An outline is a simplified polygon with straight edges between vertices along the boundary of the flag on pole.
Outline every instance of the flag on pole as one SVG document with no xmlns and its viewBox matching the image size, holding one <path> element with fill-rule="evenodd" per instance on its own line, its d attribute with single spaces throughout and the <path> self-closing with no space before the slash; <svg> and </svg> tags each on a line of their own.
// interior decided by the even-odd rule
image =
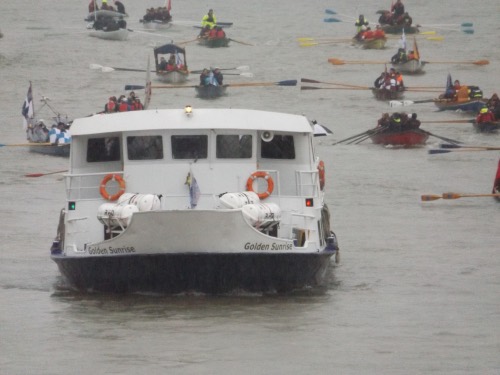
<svg viewBox="0 0 500 375">
<path fill-rule="evenodd" d="M 416 60 L 420 60 L 420 57 L 417 44 L 416 39 L 414 36 L 414 44 L 413 46 L 414 56 Z"/>
<path fill-rule="evenodd" d="M 168 2 L 167 9 L 169 13 L 171 10 L 171 0 L 168 0 Z"/>
<path fill-rule="evenodd" d="M 23 126 L 24 130 L 26 130 L 34 115 L 33 100 L 32 92 L 32 88 L 31 81 L 30 83 L 26 98 L 23 104 L 22 108 L 23 122 Z"/>
<path fill-rule="evenodd" d="M 201 193 L 199 186 L 196 179 L 193 174 L 191 170 L 187 176 L 185 184 L 188 185 L 189 189 L 190 199 L 190 203 L 191 209 L 193 209 L 197 206 Z"/>
</svg>

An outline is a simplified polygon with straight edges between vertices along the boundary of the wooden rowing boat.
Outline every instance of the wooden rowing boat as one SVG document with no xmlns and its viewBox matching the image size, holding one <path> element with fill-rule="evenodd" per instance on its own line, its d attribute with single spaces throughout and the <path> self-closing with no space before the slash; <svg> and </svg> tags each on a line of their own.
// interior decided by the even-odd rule
<svg viewBox="0 0 500 375">
<path fill-rule="evenodd" d="M 472 99 L 460 102 L 452 100 L 446 99 L 438 99 L 434 100 L 435 105 L 437 106 L 440 111 L 449 110 L 456 111 L 477 113 L 484 106 L 486 101 L 483 97 L 478 99 Z"/>
<path fill-rule="evenodd" d="M 353 45 L 359 46 L 364 49 L 384 49 L 387 41 L 388 40 L 384 37 L 380 38 L 362 39 L 353 38 Z"/>
<path fill-rule="evenodd" d="M 404 88 L 400 90 L 391 90 L 383 88 L 378 88 L 372 87 L 371 90 L 377 100 L 391 100 L 402 99 L 404 95 Z"/>
<path fill-rule="evenodd" d="M 399 63 L 392 63 L 392 66 L 398 71 L 402 73 L 409 74 L 419 74 L 424 73 L 423 69 L 426 63 L 426 62 L 422 61 L 418 59 L 413 59 L 405 62 Z"/>
<path fill-rule="evenodd" d="M 189 74 L 186 57 L 186 53 L 185 49 L 174 44 L 165 44 L 154 49 L 154 54 L 156 70 L 156 76 L 159 81 L 166 83 L 174 84 L 186 82 L 188 78 Z M 161 69 L 160 62 L 162 55 L 171 55 L 175 56 L 175 66 Z"/>
<path fill-rule="evenodd" d="M 377 128 L 373 129 L 374 134 L 370 135 L 370 139 L 374 144 L 389 145 L 407 147 L 412 147 L 424 145 L 429 137 L 427 133 L 417 130 L 419 129 L 403 130 L 397 130 L 389 129 L 377 132 Z"/>
<path fill-rule="evenodd" d="M 225 95 L 226 91 L 226 86 L 222 85 L 213 85 L 209 84 L 204 86 L 200 85 L 195 87 L 197 94 L 198 97 L 204 99 L 215 99 Z"/>
<path fill-rule="evenodd" d="M 497 133 L 500 128 L 500 121 L 492 122 L 482 122 L 478 123 L 477 121 L 474 121 L 473 124 L 474 129 L 478 132 L 487 133 Z"/>
<path fill-rule="evenodd" d="M 220 38 L 199 37 L 198 38 L 198 44 L 202 46 L 205 46 L 211 48 L 228 47 L 229 45 L 230 39 L 226 37 Z"/>
</svg>

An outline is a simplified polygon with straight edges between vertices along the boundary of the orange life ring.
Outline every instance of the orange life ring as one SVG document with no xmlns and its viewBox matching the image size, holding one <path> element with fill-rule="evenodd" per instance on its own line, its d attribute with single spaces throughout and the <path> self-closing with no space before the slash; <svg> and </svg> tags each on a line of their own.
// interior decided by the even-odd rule
<svg viewBox="0 0 500 375">
<path fill-rule="evenodd" d="M 320 185 L 320 189 L 323 190 L 325 185 L 325 168 L 324 163 L 321 159 L 318 164 L 319 181 Z"/>
<path fill-rule="evenodd" d="M 247 191 L 251 191 L 257 193 L 258 197 L 261 199 L 265 199 L 270 196 L 274 189 L 274 182 L 272 178 L 269 174 L 269 173 L 262 171 L 257 171 L 253 173 L 252 173 L 248 179 L 246 185 Z M 258 193 L 253 190 L 253 182 L 258 178 L 262 178 L 266 180 L 267 184 L 267 188 L 266 192 Z"/>
<path fill-rule="evenodd" d="M 125 182 L 122 177 L 116 174 L 109 174 L 105 176 L 101 182 L 100 187 L 100 193 L 103 198 L 110 201 L 114 201 L 118 199 L 125 191 Z M 119 189 L 117 193 L 113 195 L 111 195 L 107 192 L 106 187 L 107 183 L 112 180 L 116 181 L 119 185 Z"/>
</svg>

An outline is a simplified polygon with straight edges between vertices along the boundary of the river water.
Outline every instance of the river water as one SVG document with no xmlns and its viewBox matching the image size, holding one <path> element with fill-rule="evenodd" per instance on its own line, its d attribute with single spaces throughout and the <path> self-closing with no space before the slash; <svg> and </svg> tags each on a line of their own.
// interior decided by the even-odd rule
<svg viewBox="0 0 500 375">
<path fill-rule="evenodd" d="M 317 140 L 317 152 L 326 164 L 328 202 L 341 249 L 341 262 L 332 268 L 328 288 L 319 292 L 305 291 L 289 295 L 173 296 L 142 295 L 122 296 L 80 294 L 67 290 L 48 254 L 65 197 L 61 174 L 26 179 L 25 174 L 66 170 L 68 160 L 29 153 L 25 146 L 0 146 L 0 214 L 0 374 L 217 374 L 221 373 L 242 374 L 500 374 L 500 276 L 498 203 L 491 198 L 465 198 L 421 203 L 420 195 L 448 192 L 490 193 L 499 157 L 499 152 L 454 152 L 430 156 L 427 151 L 441 141 L 431 136 L 426 147 L 414 149 L 390 149 L 364 142 L 358 145 L 336 145 L 332 143 L 372 128 L 381 113 L 393 111 L 387 103 L 375 101 L 369 90 L 301 90 L 297 87 L 228 87 L 228 96 L 211 102 L 195 98 L 194 89 L 154 90 L 151 108 L 206 107 L 261 109 L 303 114 L 331 128 L 335 134 Z M 225 83 L 270 82 L 302 78 L 369 86 L 384 68 L 382 64 L 332 66 L 326 59 L 386 61 L 397 51 L 397 40 L 389 40 L 386 50 L 362 50 L 343 43 L 299 48 L 297 37 L 349 37 L 354 33 L 353 18 L 362 12 L 371 23 L 377 20 L 376 10 L 389 8 L 388 1 L 376 4 L 372 1 L 278 1 L 226 2 L 173 1 L 172 15 L 180 23 L 168 31 L 145 34 L 139 21 L 147 8 L 162 5 L 160 1 L 124 2 L 130 15 L 127 26 L 134 30 L 128 42 L 114 42 L 90 38 L 85 31 L 86 1 L 46 0 L 39 2 L 21 0 L 1 3 L 0 75 L 1 144 L 25 143 L 20 111 L 31 80 L 37 108 L 42 95 L 49 97 L 51 106 L 73 118 L 101 111 L 109 96 L 124 93 L 125 84 L 144 84 L 144 73 L 91 70 L 89 64 L 143 69 L 154 45 L 195 39 L 197 31 L 186 21 L 197 23 L 210 7 L 221 21 L 234 22 L 227 36 L 253 46 L 232 42 L 228 49 L 210 49 L 187 43 L 187 60 L 192 71 L 215 65 L 223 68 L 249 66 L 254 78 L 226 75 Z M 455 61 L 489 59 L 490 65 L 429 63 L 423 76 L 404 78 L 407 86 L 444 86 L 448 72 L 465 84 L 480 86 L 487 97 L 499 91 L 500 52 L 496 38 L 500 3 L 496 0 L 485 0 L 479 4 L 463 0 L 423 1 L 405 3 L 416 24 L 442 25 L 422 28 L 445 37 L 441 42 L 418 37 L 420 53 L 426 61 Z M 422 129 L 469 144 L 498 145 L 498 135 L 476 134 L 470 124 L 423 124 Z M 471 118 L 462 114 L 437 112 L 432 103 L 404 107 L 424 121 Z M 343 22 L 323 23 L 326 8 L 335 10 Z M 405 95 L 408 100 L 432 99 L 436 93 L 414 92 Z M 464 34 L 457 25 L 466 22 L 473 22 L 475 34 Z M 38 115 L 50 117 L 43 109 Z"/>
</svg>

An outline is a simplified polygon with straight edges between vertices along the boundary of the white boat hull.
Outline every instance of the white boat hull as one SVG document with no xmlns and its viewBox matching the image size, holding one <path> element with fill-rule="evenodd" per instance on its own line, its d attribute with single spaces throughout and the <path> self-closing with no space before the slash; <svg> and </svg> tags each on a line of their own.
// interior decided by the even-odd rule
<svg viewBox="0 0 500 375">
<path fill-rule="evenodd" d="M 129 35 L 130 32 L 126 29 L 120 29 L 118 30 L 112 31 L 94 30 L 90 30 L 89 34 L 90 36 L 102 39 L 109 40 L 123 41 L 128 39 Z"/>
<path fill-rule="evenodd" d="M 153 21 L 143 22 L 143 25 L 145 29 L 152 30 L 164 30 L 168 29 L 172 27 L 172 23 L 170 21 L 166 22 L 153 20 Z"/>
<path fill-rule="evenodd" d="M 183 83 L 187 81 L 189 74 L 189 72 L 185 71 L 180 71 L 176 70 L 174 71 L 165 71 L 157 72 L 156 75 L 157 79 L 162 82 L 167 83 L 175 84 L 178 83 Z"/>
</svg>

